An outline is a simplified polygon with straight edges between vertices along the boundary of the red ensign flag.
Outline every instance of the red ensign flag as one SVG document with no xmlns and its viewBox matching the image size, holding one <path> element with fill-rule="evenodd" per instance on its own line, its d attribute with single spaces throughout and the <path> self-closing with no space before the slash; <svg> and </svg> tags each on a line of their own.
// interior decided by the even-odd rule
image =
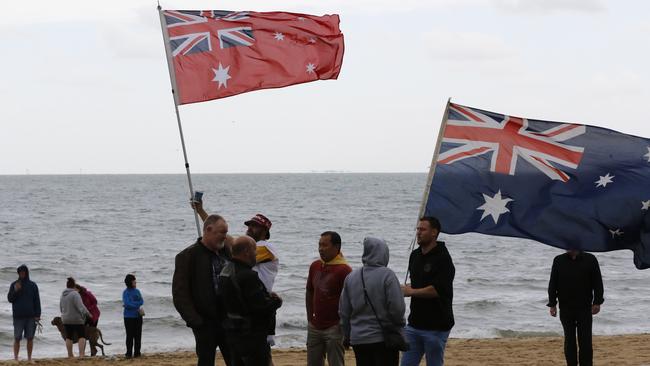
<svg viewBox="0 0 650 366">
<path fill-rule="evenodd" d="M 339 31 L 339 15 L 316 16 L 281 12 L 182 11 L 166 10 L 162 13 L 169 46 L 169 56 L 173 66 L 180 105 L 221 98 L 259 89 L 274 88 L 318 80 L 336 79 L 340 71 L 344 50 L 343 34 Z"/>
</svg>

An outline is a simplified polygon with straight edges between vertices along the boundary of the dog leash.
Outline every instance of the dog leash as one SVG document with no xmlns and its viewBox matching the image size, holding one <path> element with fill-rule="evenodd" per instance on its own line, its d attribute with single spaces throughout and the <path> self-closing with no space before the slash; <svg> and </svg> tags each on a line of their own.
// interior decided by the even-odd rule
<svg viewBox="0 0 650 366">
<path fill-rule="evenodd" d="M 40 336 L 43 332 L 43 327 L 40 321 L 41 320 L 36 320 L 37 330 L 37 331 Z"/>
</svg>

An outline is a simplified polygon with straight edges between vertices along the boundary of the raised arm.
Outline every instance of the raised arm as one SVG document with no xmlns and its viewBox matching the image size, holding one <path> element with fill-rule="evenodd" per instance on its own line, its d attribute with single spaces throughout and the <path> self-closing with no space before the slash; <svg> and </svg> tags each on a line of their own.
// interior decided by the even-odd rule
<svg viewBox="0 0 650 366">
<path fill-rule="evenodd" d="M 208 214 L 203 207 L 203 206 L 202 202 L 192 201 L 191 202 L 191 206 L 197 213 L 201 219 L 202 223 L 206 220 L 209 215 Z"/>
<path fill-rule="evenodd" d="M 17 281 L 16 281 L 10 285 L 9 291 L 7 296 L 8 302 L 13 303 L 17 298 L 19 294 L 20 288 L 20 286 L 18 290 L 16 288 L 16 284 L 19 282 Z"/>
</svg>

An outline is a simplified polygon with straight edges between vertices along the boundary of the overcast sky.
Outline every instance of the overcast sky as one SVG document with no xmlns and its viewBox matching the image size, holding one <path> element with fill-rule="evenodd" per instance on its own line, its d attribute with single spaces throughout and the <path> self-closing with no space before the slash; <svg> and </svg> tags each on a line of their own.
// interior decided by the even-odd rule
<svg viewBox="0 0 650 366">
<path fill-rule="evenodd" d="M 433 0 L 233 1 L 185 1 L 161 1 L 164 9 L 210 9 L 299 12 L 317 15 L 339 13 L 347 47 L 339 80 L 320 81 L 279 89 L 257 91 L 223 99 L 180 107 L 191 169 L 195 173 L 348 171 L 357 172 L 427 172 L 447 97 L 461 104 L 524 117 L 591 124 L 650 138 L 650 118 L 641 110 L 650 101 L 650 1 L 549 0 Z M 39 1 L 21 0 L 4 4 L 5 16 L 0 24 L 0 43 L 2 47 L 0 87 L 0 174 L 185 173 L 159 22 L 155 1 L 117 0 L 102 2 L 83 0 Z"/>
</svg>

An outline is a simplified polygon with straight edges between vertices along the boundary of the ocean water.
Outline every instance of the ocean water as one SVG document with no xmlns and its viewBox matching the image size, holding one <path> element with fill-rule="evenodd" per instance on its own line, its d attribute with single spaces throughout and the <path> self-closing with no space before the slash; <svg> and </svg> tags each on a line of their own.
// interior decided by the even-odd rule
<svg viewBox="0 0 650 366">
<path fill-rule="evenodd" d="M 30 267 L 31 277 L 39 285 L 43 310 L 43 332 L 37 336 L 34 357 L 60 357 L 66 354 L 62 339 L 49 321 L 59 315 L 58 304 L 67 276 L 73 276 L 97 296 L 102 314 L 99 325 L 109 346 L 105 347 L 107 354 L 123 354 L 125 349 L 121 299 L 124 274 L 135 273 L 145 301 L 146 314 L 143 330 L 143 352 L 193 349 L 193 336 L 172 306 L 171 283 L 174 255 L 196 239 L 196 228 L 189 203 L 186 177 L 181 175 L 71 175 L 67 176 L 0 176 L 0 285 L 6 292 L 16 276 L 15 267 L 24 263 Z M 390 267 L 403 279 L 425 178 L 425 174 L 244 174 L 240 175 L 193 175 L 194 188 L 205 192 L 204 201 L 208 211 L 222 214 L 229 222 L 231 235 L 245 233 L 244 221 L 260 211 L 274 221 L 270 239 L 278 248 L 281 264 L 275 290 L 285 301 L 278 314 L 277 347 L 304 347 L 306 339 L 306 319 L 304 307 L 304 289 L 309 265 L 317 256 L 318 235 L 325 230 L 337 230 L 343 237 L 343 251 L 353 268 L 360 266 L 362 239 L 366 236 L 382 237 L 388 242 L 391 252 Z M 546 289 L 552 258 L 563 250 L 524 240 L 465 234 L 453 236 L 442 235 L 454 259 L 456 270 L 454 308 L 456 320 L 451 336 L 465 338 L 559 335 L 562 330 L 558 319 L 549 317 L 546 306 Z M 648 332 L 650 328 L 647 300 L 650 289 L 650 272 L 634 269 L 631 251 L 598 253 L 605 284 L 605 303 L 594 321 L 594 334 L 619 334 Z M 11 358 L 12 330 L 11 305 L 4 300 L 0 310 L 0 359 Z"/>
</svg>

